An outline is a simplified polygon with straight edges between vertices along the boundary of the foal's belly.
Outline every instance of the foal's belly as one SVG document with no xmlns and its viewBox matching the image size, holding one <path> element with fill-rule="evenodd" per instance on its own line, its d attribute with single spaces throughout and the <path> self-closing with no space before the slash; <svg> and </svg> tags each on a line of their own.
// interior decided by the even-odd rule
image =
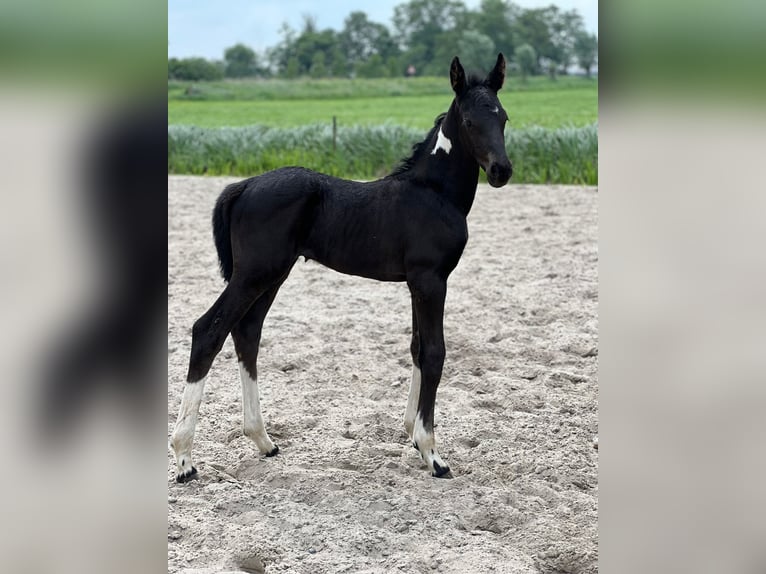
<svg viewBox="0 0 766 574">
<path fill-rule="evenodd" d="M 300 252 L 306 259 L 311 259 L 339 272 L 382 281 L 403 281 L 407 278 L 404 266 L 404 243 L 399 233 L 369 227 L 365 228 L 355 225 L 334 228 L 320 225 L 313 230 Z"/>
</svg>

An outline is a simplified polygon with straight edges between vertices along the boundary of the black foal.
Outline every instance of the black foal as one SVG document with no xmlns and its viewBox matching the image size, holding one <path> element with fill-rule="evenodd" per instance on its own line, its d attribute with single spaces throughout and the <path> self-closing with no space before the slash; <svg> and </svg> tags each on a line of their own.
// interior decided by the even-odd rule
<svg viewBox="0 0 766 574">
<path fill-rule="evenodd" d="M 197 474 L 190 455 L 205 376 L 229 333 L 233 335 L 243 386 L 244 432 L 267 457 L 279 452 L 266 432 L 260 408 L 256 377 L 256 364 L 263 322 L 280 286 L 301 254 L 340 272 L 385 281 L 407 281 L 412 300 L 412 355 L 414 368 L 404 420 L 405 428 L 434 477 L 452 476 L 438 453 L 433 432 L 435 399 L 444 360 L 443 316 L 448 276 L 457 265 L 468 238 L 466 219 L 475 197 L 480 165 L 485 170 L 489 183 L 496 188 L 506 184 L 513 171 L 505 150 L 504 131 L 507 115 L 496 95 L 505 77 L 505 59 L 501 53 L 487 78 L 467 78 L 457 56 L 451 63 L 450 78 L 455 97 L 447 113 L 439 116 L 430 132 L 398 169 L 381 180 L 365 183 L 342 180 L 298 167 L 280 169 L 228 186 L 219 197 L 213 213 L 214 236 L 223 275 L 228 284 L 214 305 L 194 324 L 189 370 L 178 419 L 171 441 L 177 457 L 177 480 L 182 482 Z"/>
</svg>

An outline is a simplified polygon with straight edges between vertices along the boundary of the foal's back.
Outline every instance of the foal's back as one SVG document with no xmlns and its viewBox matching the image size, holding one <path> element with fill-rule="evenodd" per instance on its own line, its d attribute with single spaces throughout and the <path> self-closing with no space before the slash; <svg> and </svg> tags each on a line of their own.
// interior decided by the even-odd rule
<svg viewBox="0 0 766 574">
<path fill-rule="evenodd" d="M 275 243 L 275 236 L 293 246 L 295 254 L 317 261 L 340 272 L 385 281 L 406 281 L 408 269 L 419 266 L 444 268 L 447 274 L 456 265 L 467 239 L 465 217 L 451 204 L 427 186 L 403 178 L 389 177 L 371 182 L 355 182 L 326 175 L 303 168 L 290 167 L 273 171 L 249 180 L 238 211 L 233 214 L 232 225 L 244 228 L 258 227 L 257 231 L 245 232 L 249 243 L 241 246 L 243 252 L 261 245 Z"/>
</svg>

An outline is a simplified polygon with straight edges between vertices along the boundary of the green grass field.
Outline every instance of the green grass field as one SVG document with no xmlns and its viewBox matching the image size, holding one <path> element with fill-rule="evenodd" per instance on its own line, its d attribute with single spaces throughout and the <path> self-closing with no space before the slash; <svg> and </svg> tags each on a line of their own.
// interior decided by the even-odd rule
<svg viewBox="0 0 766 574">
<path fill-rule="evenodd" d="M 168 82 L 168 173 L 253 175 L 285 165 L 300 165 L 337 176 L 367 180 L 388 173 L 426 133 L 439 113 L 446 111 L 453 97 L 447 81 L 437 78 L 357 80 L 257 80 L 196 83 Z M 598 141 L 597 136 L 598 82 L 579 78 L 563 78 L 555 82 L 545 78 L 532 78 L 526 86 L 510 77 L 499 96 L 510 117 L 505 143 L 514 165 L 514 182 L 597 184 Z M 338 119 L 337 149 L 333 151 L 331 126 L 333 115 Z"/>
<path fill-rule="evenodd" d="M 297 81 L 292 93 L 284 81 L 275 81 L 277 85 L 261 82 L 219 82 L 206 86 L 194 85 L 188 98 L 183 96 L 185 88 L 176 83 L 169 85 L 168 122 L 172 125 L 191 125 L 202 127 L 261 125 L 273 127 L 295 127 L 318 123 L 331 123 L 334 115 L 341 125 L 370 125 L 393 124 L 428 129 L 437 115 L 447 110 L 453 95 L 433 78 L 423 78 L 419 84 L 407 84 L 408 80 L 399 80 L 405 87 L 398 90 L 399 84 L 391 80 L 367 80 L 363 82 L 349 80 Z M 568 125 L 583 126 L 596 122 L 598 111 L 597 86 L 595 82 L 577 78 L 554 83 L 546 79 L 532 83 L 524 89 L 501 90 L 499 96 L 509 115 L 510 127 L 521 128 L 535 125 L 552 128 Z M 308 99 L 294 98 L 295 93 L 306 96 L 313 85 L 320 97 Z M 286 99 L 274 99 L 278 94 L 277 87 L 285 93 L 293 94 Z M 385 96 L 372 96 L 375 82 L 381 85 L 377 93 L 384 92 Z M 359 89 L 358 95 L 353 91 L 355 84 Z M 253 98 L 260 92 L 262 99 Z M 346 91 L 353 95 L 343 96 Z"/>
<path fill-rule="evenodd" d="M 412 96 L 340 99 L 265 101 L 168 101 L 168 120 L 171 125 L 193 125 L 201 127 L 228 127 L 252 125 L 265 125 L 273 127 L 295 127 L 316 123 L 331 122 L 334 115 L 342 125 L 379 125 L 388 123 L 428 129 L 437 115 L 447 110 L 452 98 L 448 95 Z M 536 125 L 552 128 L 568 125 L 583 126 L 594 122 L 597 117 L 597 102 L 592 90 L 572 89 L 563 91 L 521 92 L 500 93 L 500 100 L 508 113 L 510 125 L 518 128 Z"/>
</svg>

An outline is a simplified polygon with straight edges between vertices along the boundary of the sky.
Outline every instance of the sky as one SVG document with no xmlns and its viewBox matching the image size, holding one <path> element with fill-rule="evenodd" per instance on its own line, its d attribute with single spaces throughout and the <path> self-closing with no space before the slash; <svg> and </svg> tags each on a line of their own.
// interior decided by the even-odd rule
<svg viewBox="0 0 766 574">
<path fill-rule="evenodd" d="M 384 24 L 390 28 L 395 5 L 403 4 L 404 0 L 168 0 L 168 56 L 180 58 L 198 56 L 210 59 L 223 59 L 224 49 L 240 42 L 260 52 L 266 48 L 276 45 L 281 39 L 279 30 L 285 21 L 294 29 L 301 30 L 304 14 L 315 16 L 319 29 L 330 28 L 341 31 L 345 19 L 352 11 L 359 10 L 364 11 L 370 20 Z M 586 29 L 590 32 L 598 33 L 598 0 L 513 0 L 515 4 L 525 8 L 539 7 L 556 4 L 563 10 L 576 8 L 583 17 Z M 465 5 L 473 9 L 480 5 L 480 0 L 462 0 Z"/>
</svg>

